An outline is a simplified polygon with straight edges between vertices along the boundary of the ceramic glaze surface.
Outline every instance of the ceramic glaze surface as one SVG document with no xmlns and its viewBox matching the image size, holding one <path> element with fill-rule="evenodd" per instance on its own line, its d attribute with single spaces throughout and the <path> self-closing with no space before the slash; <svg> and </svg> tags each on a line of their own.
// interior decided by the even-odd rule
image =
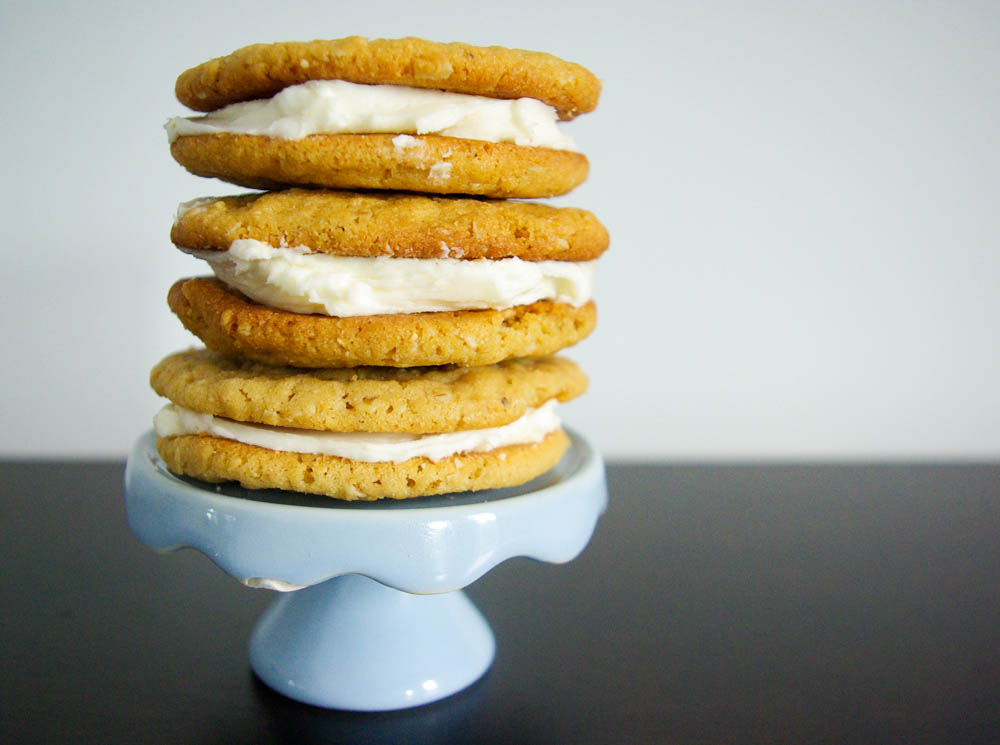
<svg viewBox="0 0 1000 745">
<path fill-rule="evenodd" d="M 239 581 L 252 586 L 285 591 L 260 619 L 250 639 L 250 663 L 260 679 L 279 692 L 309 704 L 360 711 L 377 711 L 406 708 L 444 698 L 478 680 L 493 662 L 496 641 L 485 619 L 460 590 L 509 557 L 524 556 L 551 562 L 567 562 L 584 549 L 608 500 L 602 459 L 583 438 L 571 432 L 571 448 L 553 470 L 517 488 L 394 501 L 351 503 L 275 490 L 250 491 L 233 485 L 216 486 L 171 475 L 155 451 L 155 435 L 150 431 L 137 441 L 126 465 L 125 494 L 128 519 L 135 536 L 152 549 L 168 551 L 183 547 L 195 547 Z"/>
<path fill-rule="evenodd" d="M 482 676 L 493 661 L 495 646 L 493 634 L 482 615 L 462 592 L 427 595 L 405 594 L 358 575 L 345 575 L 297 592 L 284 594 L 263 614 L 250 639 L 250 662 L 256 674 L 272 688 L 288 696 L 314 705 L 359 711 L 375 711 L 413 707 L 443 698 L 464 688 Z"/>
</svg>

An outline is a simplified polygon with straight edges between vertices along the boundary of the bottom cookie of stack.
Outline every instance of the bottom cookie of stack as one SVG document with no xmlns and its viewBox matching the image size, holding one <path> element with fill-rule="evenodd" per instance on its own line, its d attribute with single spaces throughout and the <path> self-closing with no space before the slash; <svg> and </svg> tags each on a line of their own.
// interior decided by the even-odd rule
<svg viewBox="0 0 1000 745">
<path fill-rule="evenodd" d="M 155 367 L 150 377 L 153 388 L 171 401 L 156 417 L 157 449 L 171 471 L 208 482 L 236 481 L 248 488 L 278 488 L 351 500 L 395 499 L 520 485 L 554 467 L 570 443 L 554 411 L 556 403 L 570 400 L 586 390 L 586 375 L 570 360 L 556 357 L 513 360 L 483 367 L 297 369 L 229 359 L 206 349 L 173 354 Z"/>
</svg>

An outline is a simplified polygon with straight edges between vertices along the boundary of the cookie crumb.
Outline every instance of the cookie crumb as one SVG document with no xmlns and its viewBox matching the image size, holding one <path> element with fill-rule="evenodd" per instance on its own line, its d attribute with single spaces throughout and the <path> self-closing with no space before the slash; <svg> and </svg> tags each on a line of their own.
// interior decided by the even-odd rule
<svg viewBox="0 0 1000 745">
<path fill-rule="evenodd" d="M 415 137 L 405 134 L 400 134 L 393 138 L 392 141 L 394 148 L 399 149 L 415 148 L 421 146 L 421 141 Z"/>
<path fill-rule="evenodd" d="M 206 198 L 198 198 L 179 204 L 176 211 L 173 224 L 176 226 L 182 217 L 187 213 L 202 209 L 218 201 L 216 197 L 208 197 Z"/>
<path fill-rule="evenodd" d="M 451 163 L 444 161 L 438 161 L 431 166 L 428 176 L 433 183 L 440 184 L 446 181 L 450 178 L 452 167 Z"/>
</svg>

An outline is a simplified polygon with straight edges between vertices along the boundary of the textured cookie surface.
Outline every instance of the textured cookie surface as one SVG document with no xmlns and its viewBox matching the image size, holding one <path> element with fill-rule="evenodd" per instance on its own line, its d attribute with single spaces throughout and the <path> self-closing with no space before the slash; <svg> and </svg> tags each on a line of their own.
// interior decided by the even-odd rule
<svg viewBox="0 0 1000 745">
<path fill-rule="evenodd" d="M 524 359 L 477 367 L 411 368 L 344 368 L 309 370 L 269 366 L 247 360 L 229 359 L 208 350 L 191 350 L 170 355 L 154 368 L 149 379 L 156 392 L 189 409 L 230 419 L 267 425 L 344 432 L 383 432 L 434 433 L 502 426 L 549 400 L 567 401 L 583 392 L 588 381 L 576 363 L 564 358 Z"/>
<path fill-rule="evenodd" d="M 323 495 L 347 500 L 400 499 L 420 496 L 515 486 L 526 482 L 552 468 L 569 446 L 568 435 L 558 429 L 538 444 L 510 446 L 483 453 L 465 453 L 434 461 L 424 458 L 414 458 L 400 463 L 355 461 L 333 456 L 274 451 L 230 440 L 200 435 L 186 435 L 158 439 L 156 448 L 171 471 L 210 482 L 235 481 L 249 489 L 272 488 Z"/>
<path fill-rule="evenodd" d="M 454 257 L 467 259 L 517 257 L 531 261 L 546 260 L 583 261 L 597 258 L 608 246 L 608 232 L 588 210 L 561 208 L 535 203 L 429 196 L 293 189 L 285 191 L 199 200 L 179 215 L 170 235 L 176 245 L 193 250 L 225 250 L 237 239 L 254 239 L 272 246 L 306 246 L 314 251 L 337 255 L 424 258 Z"/>
<path fill-rule="evenodd" d="M 499 98 L 533 97 L 555 107 L 564 120 L 596 107 L 601 87 L 600 81 L 584 67 L 544 53 L 498 47 L 481 47 L 458 43 L 445 44 L 414 38 L 368 40 L 358 36 L 341 39 L 251 45 L 187 70 L 179 76 L 175 88 L 178 101 L 197 111 L 211 111 L 235 102 L 271 97 L 285 87 L 315 79 L 337 79 L 366 84 L 390 84 L 443 90 Z"/>
<path fill-rule="evenodd" d="M 593 301 L 580 307 L 546 301 L 506 309 L 343 317 L 298 314 L 270 308 L 245 299 L 214 278 L 198 278 L 177 281 L 168 292 L 168 304 L 184 325 L 210 348 L 226 356 L 247 358 L 268 364 L 301 367 L 350 367 L 363 365 L 405 367 L 453 364 L 466 366 L 487 365 L 508 359 L 549 355 L 586 337 L 596 325 L 596 308 Z"/>
<path fill-rule="evenodd" d="M 411 191 L 438 194 L 462 194 L 502 198 L 535 198 L 565 194 L 585 180 L 590 167 L 585 155 L 575 152 L 434 135 L 412 136 L 403 147 L 395 134 L 315 134 L 294 141 L 258 135 L 223 133 L 181 136 L 169 146 L 174 159 L 194 175 L 216 178 L 248 188 L 277 189 L 293 186 Z"/>
</svg>

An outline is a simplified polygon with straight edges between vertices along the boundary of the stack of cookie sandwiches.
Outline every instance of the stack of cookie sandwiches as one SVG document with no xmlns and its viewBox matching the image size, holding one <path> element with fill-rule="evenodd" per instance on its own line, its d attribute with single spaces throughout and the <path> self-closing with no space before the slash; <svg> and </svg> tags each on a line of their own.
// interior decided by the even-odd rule
<svg viewBox="0 0 1000 745">
<path fill-rule="evenodd" d="M 406 39 L 370 41 L 355 37 L 340 40 L 254 45 L 186 71 L 176 82 L 178 100 L 205 116 L 172 119 L 167 126 L 173 157 L 192 173 L 267 191 L 191 201 L 180 208 L 170 236 L 177 247 L 206 261 L 214 276 L 179 280 L 167 297 L 172 311 L 208 348 L 170 355 L 151 372 L 153 389 L 171 401 L 155 418 L 159 452 L 171 471 L 211 482 L 236 480 L 248 488 L 278 488 L 348 499 L 401 498 L 518 485 L 552 468 L 569 446 L 554 407 L 584 392 L 587 378 L 572 361 L 551 355 L 587 336 L 597 321 L 592 295 L 594 262 L 608 246 L 608 233 L 591 212 L 511 199 L 563 195 L 585 179 L 589 165 L 557 123 L 595 108 L 601 84 L 587 69 L 543 53 Z"/>
</svg>

